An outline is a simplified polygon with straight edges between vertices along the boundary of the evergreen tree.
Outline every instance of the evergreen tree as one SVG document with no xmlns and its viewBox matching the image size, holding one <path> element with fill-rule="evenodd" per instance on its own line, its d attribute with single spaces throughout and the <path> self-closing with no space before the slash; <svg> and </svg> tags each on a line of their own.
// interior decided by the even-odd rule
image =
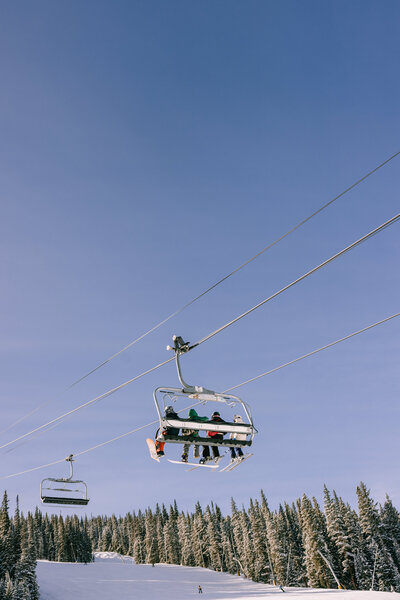
<svg viewBox="0 0 400 600">
<path fill-rule="evenodd" d="M 253 541 L 253 547 L 254 551 L 253 564 L 254 577 L 255 581 L 261 581 L 268 582 L 272 580 L 272 573 L 269 564 L 269 554 L 267 544 L 267 538 L 264 530 L 261 509 L 257 501 L 254 503 L 250 499 L 250 506 L 249 515 Z"/>
<path fill-rule="evenodd" d="M 204 517 L 206 532 L 208 547 L 208 559 L 207 561 L 209 568 L 218 571 L 223 571 L 223 565 L 221 547 L 221 538 L 218 520 L 214 514 L 212 514 L 210 507 L 207 506 Z"/>
<path fill-rule="evenodd" d="M 151 510 L 148 510 L 146 514 L 145 523 L 145 547 L 146 553 L 145 558 L 145 562 L 149 564 L 154 564 L 159 561 L 157 542 L 156 529 L 156 522 Z"/>
<path fill-rule="evenodd" d="M 181 564 L 188 566 L 195 566 L 195 562 L 193 550 L 192 545 L 192 538 L 190 522 L 189 518 L 182 513 L 178 517 L 177 525 L 178 527 L 178 533 L 180 541 L 181 547 Z"/>
<path fill-rule="evenodd" d="M 7 492 L 5 490 L 0 510 L 0 579 L 4 577 L 8 571 L 11 576 L 14 570 L 16 561 L 15 548 L 12 529 L 8 512 L 9 508 Z M 6 589 L 6 593 L 9 593 Z"/>
<path fill-rule="evenodd" d="M 385 531 L 380 521 L 379 513 L 376 504 L 372 499 L 369 491 L 363 482 L 357 488 L 360 524 L 365 548 L 365 555 L 369 558 L 369 562 L 372 567 L 372 574 L 371 587 L 382 591 L 394 589 L 400 591 L 400 573 L 390 553 L 390 547 L 385 546 L 385 537 L 382 535 Z"/>
<path fill-rule="evenodd" d="M 308 585 L 312 587 L 335 587 L 335 581 L 323 557 L 331 563 L 332 558 L 329 552 L 326 540 L 325 529 L 322 525 L 322 515 L 316 502 L 313 505 L 306 495 L 302 496 L 300 512 L 301 512 L 303 541 L 305 552 L 305 563 L 307 574 Z"/>
<path fill-rule="evenodd" d="M 380 511 L 381 531 L 381 536 L 384 544 L 391 556 L 398 570 L 400 567 L 400 517 L 399 513 L 392 503 L 389 497 L 386 494 L 386 500 Z"/>
<path fill-rule="evenodd" d="M 175 508 L 171 507 L 168 520 L 164 527 L 164 540 L 167 563 L 172 564 L 180 564 L 180 548 L 178 532 L 176 512 Z"/>
</svg>

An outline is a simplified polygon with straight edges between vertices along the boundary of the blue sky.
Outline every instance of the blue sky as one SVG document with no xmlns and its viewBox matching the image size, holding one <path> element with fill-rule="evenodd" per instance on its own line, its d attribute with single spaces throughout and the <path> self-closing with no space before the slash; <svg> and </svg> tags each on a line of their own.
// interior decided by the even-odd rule
<svg viewBox="0 0 400 600">
<path fill-rule="evenodd" d="M 252 306 L 399 212 L 399 157 L 210 294 L 67 393 L 62 392 L 73 381 L 191 299 L 399 149 L 399 3 L 392 1 L 139 2 L 40 2 L 2 3 L 0 25 L 0 173 L 1 203 L 0 390 L 2 429 L 43 402 L 52 402 L 0 438 L 3 443 L 71 409 L 169 357 L 165 350 L 174 332 L 193 342 Z M 153 428 L 83 456 L 76 464 L 76 475 L 88 481 L 91 513 L 123 513 L 176 498 L 182 509 L 213 500 L 227 510 L 231 496 L 244 503 L 263 488 L 273 507 L 306 493 L 320 497 L 324 483 L 354 503 L 356 484 L 363 479 L 381 502 L 386 491 L 400 505 L 398 469 L 399 324 L 396 320 L 243 388 L 239 393 L 251 406 L 259 433 L 254 444 L 254 458 L 230 474 L 186 473 L 181 467 L 149 461 L 145 440 Z M 186 356 L 183 367 L 188 381 L 220 391 L 399 311 L 399 225 L 394 225 Z M 178 383 L 172 363 L 105 400 L 74 415 L 55 428 L 4 453 L 0 476 L 35 467 L 94 445 L 155 419 L 152 389 Z M 63 473 L 63 465 L 1 482 L 13 498 L 19 493 L 24 511 L 36 507 L 40 478 Z M 178 451 L 174 445 L 167 452 L 174 459 Z"/>
</svg>

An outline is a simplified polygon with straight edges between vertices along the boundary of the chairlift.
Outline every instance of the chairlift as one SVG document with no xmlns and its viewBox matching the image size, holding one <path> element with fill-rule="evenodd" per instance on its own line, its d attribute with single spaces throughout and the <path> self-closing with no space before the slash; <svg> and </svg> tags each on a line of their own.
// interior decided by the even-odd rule
<svg viewBox="0 0 400 600">
<path fill-rule="evenodd" d="M 55 505 L 84 506 L 88 505 L 89 499 L 87 496 L 87 486 L 85 482 L 81 480 L 73 480 L 73 454 L 70 454 L 65 460 L 70 463 L 70 476 L 67 478 L 46 478 L 42 480 L 40 487 L 40 495 L 42 503 L 46 504 Z M 62 486 L 56 486 L 53 484 L 62 484 Z"/>
<path fill-rule="evenodd" d="M 191 436 L 190 444 L 201 446 L 247 447 L 252 445 L 253 438 L 257 431 L 254 426 L 249 406 L 238 397 L 229 394 L 219 393 L 200 386 L 192 386 L 185 382 L 182 375 L 180 356 L 193 348 L 179 336 L 173 336 L 174 347 L 167 346 L 167 350 L 173 350 L 175 354 L 177 371 L 179 380 L 183 387 L 179 388 L 167 387 L 159 387 L 155 390 L 153 395 L 159 420 L 159 428 L 156 439 L 161 442 L 183 444 L 188 444 L 188 437 L 184 435 L 171 435 L 165 432 L 167 428 L 179 429 L 179 433 L 185 429 L 199 432 L 197 436 Z M 170 418 L 166 414 L 166 407 L 178 402 L 176 413 L 180 412 L 182 400 L 189 401 L 196 401 L 192 406 L 199 404 L 217 403 L 235 414 L 239 411 L 244 414 L 247 422 L 239 423 L 233 422 L 199 421 L 175 416 Z M 200 435 L 202 431 L 206 433 L 208 431 L 213 431 L 223 434 L 244 434 L 239 437 L 246 439 L 231 439 L 215 440 L 214 438 Z"/>
</svg>

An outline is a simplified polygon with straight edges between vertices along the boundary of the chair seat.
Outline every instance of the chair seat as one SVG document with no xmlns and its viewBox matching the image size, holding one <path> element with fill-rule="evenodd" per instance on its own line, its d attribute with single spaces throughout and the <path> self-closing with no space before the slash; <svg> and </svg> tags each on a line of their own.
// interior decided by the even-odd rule
<svg viewBox="0 0 400 600">
<path fill-rule="evenodd" d="M 75 505 L 79 505 L 84 506 L 88 504 L 89 500 L 85 498 L 72 498 L 58 497 L 46 496 L 42 496 L 41 501 L 46 504 L 52 504 Z"/>
<path fill-rule="evenodd" d="M 163 435 L 158 438 L 162 441 L 174 443 L 189 443 L 195 445 L 219 446 L 234 447 L 247 447 L 252 445 L 252 440 L 232 440 L 230 439 L 216 440 L 212 437 L 204 437 L 198 436 L 193 439 L 191 436 L 176 436 L 166 434 L 168 435 Z"/>
</svg>

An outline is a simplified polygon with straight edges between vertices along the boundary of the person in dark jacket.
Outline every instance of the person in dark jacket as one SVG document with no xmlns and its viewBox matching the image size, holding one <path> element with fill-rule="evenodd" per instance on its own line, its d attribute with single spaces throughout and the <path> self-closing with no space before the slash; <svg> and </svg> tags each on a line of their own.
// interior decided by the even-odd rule
<svg viewBox="0 0 400 600">
<path fill-rule="evenodd" d="M 208 437 L 216 441 L 223 440 L 224 433 L 213 431 L 207 431 L 207 437 Z M 203 446 L 202 459 L 200 459 L 200 463 L 204 463 L 208 460 L 210 460 L 210 446 Z M 226 423 L 221 417 L 219 412 L 215 411 L 211 417 L 210 422 L 222 423 Z M 218 446 L 211 446 L 212 451 L 214 460 L 220 457 L 219 450 Z"/>
<path fill-rule="evenodd" d="M 167 406 L 165 410 L 165 418 L 170 419 L 174 419 L 178 418 L 179 419 L 178 415 L 174 410 L 172 406 Z M 166 427 L 162 432 L 162 436 L 169 435 L 179 435 L 180 428 L 170 427 Z M 164 449 L 165 443 L 164 441 L 160 441 L 156 439 L 155 443 L 156 447 L 157 456 L 164 456 Z M 158 438 L 158 430 L 155 437 Z"/>
</svg>

